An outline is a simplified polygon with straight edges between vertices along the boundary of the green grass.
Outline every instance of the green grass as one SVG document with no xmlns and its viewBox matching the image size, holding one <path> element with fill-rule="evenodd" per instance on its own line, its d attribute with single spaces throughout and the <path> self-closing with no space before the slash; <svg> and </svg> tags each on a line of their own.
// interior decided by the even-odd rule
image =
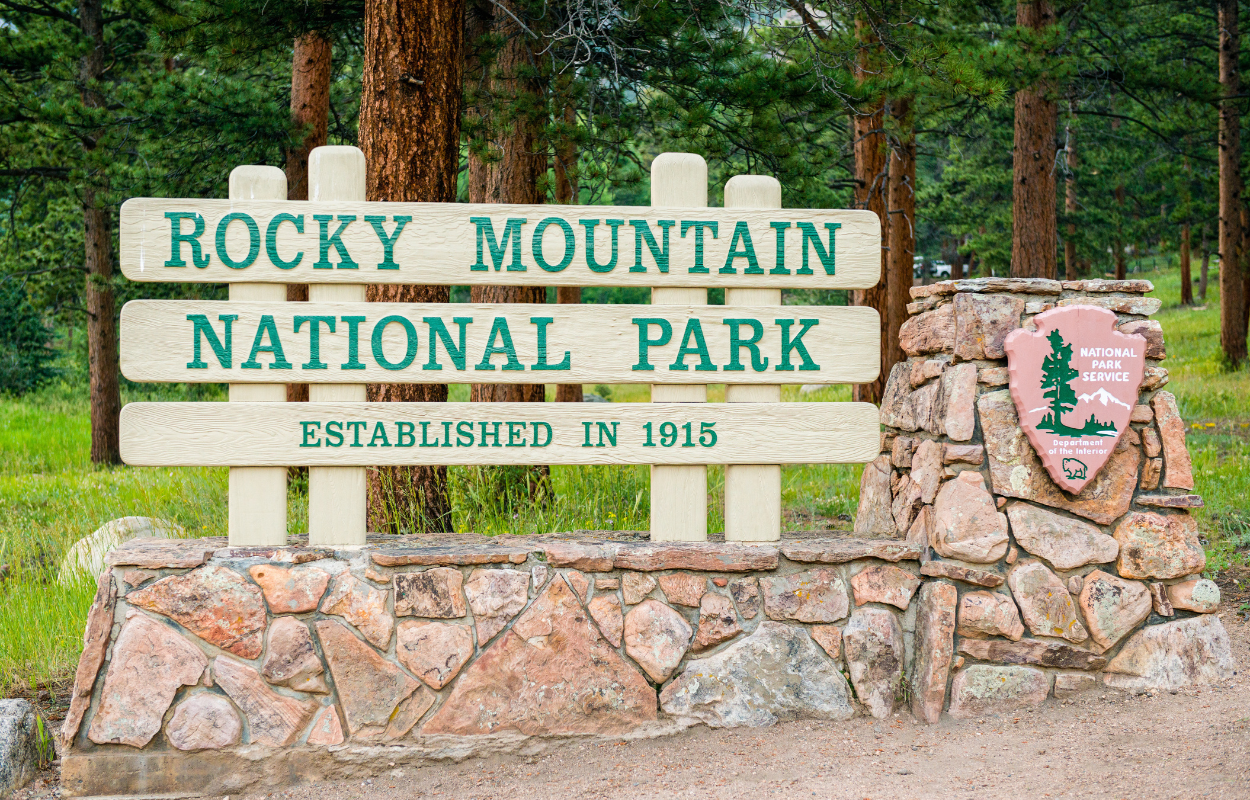
<svg viewBox="0 0 1250 800">
<path fill-rule="evenodd" d="M 0 398 L 0 564 L 10 564 L 11 573 L 0 581 L 0 695 L 13 683 L 41 684 L 70 672 L 78 655 L 85 616 L 95 586 L 89 579 L 64 587 L 55 581 L 60 557 L 76 541 L 109 520 L 129 514 L 174 519 L 192 535 L 226 535 L 227 470 L 216 468 L 95 468 L 89 462 L 89 417 L 80 375 L 21 400 Z M 1175 393 L 1190 427 L 1189 440 L 1197 487 L 1208 505 L 1197 513 L 1212 571 L 1250 561 L 1250 519 L 1245 498 L 1250 496 L 1250 380 L 1246 370 L 1226 371 L 1219 350 L 1218 288 L 1213 279 L 1205 309 L 1181 308 L 1176 270 L 1133 274 L 1153 281 L 1164 307 L 1159 316 L 1168 344 L 1169 391 Z M 471 468 L 450 469 L 455 529 L 485 533 L 539 533 L 585 529 L 639 530 L 649 527 L 649 480 L 646 466 L 555 467 L 550 471 L 553 495 L 544 506 L 507 508 L 486 497 Z M 783 529 L 794 530 L 848 526 L 858 501 L 859 465 L 813 465 L 782 468 Z M 220 387 L 126 387 L 124 399 L 224 399 Z M 723 530 L 724 469 L 709 468 L 709 531 Z M 645 384 L 585 387 L 615 402 L 646 402 L 650 392 Z M 805 395 L 790 385 L 783 390 L 783 401 L 849 401 L 849 387 L 831 387 Z M 289 494 L 289 532 L 307 531 L 307 497 L 299 490 Z M 451 400 L 468 400 L 468 386 L 451 386 Z M 724 401 L 724 386 L 710 386 L 709 401 Z"/>
<path fill-rule="evenodd" d="M 1169 356 L 1163 363 L 1170 373 L 1166 389 L 1176 395 L 1181 413 L 1189 425 L 1188 442 L 1194 470 L 1195 492 L 1204 497 L 1205 508 L 1195 512 L 1207 550 L 1209 575 L 1233 564 L 1250 564 L 1250 515 L 1246 499 L 1250 494 L 1250 374 L 1247 369 L 1229 370 L 1225 365 L 1219 341 L 1219 292 L 1217 275 L 1211 275 L 1205 304 L 1194 307 L 1181 307 L 1179 269 L 1130 275 L 1154 281 L 1154 296 L 1163 301 L 1163 308 L 1156 316 L 1163 328 Z"/>
</svg>

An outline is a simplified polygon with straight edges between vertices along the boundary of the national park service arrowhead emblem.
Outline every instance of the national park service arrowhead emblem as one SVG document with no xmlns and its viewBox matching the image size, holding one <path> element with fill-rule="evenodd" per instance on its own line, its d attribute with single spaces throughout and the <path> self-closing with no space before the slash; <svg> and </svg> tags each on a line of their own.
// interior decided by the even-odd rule
<svg viewBox="0 0 1250 800">
<path fill-rule="evenodd" d="M 1116 315 L 1107 309 L 1079 305 L 1049 310 L 1033 318 L 1037 331 L 1018 329 L 1009 334 L 1003 345 L 1008 357 L 1011 394 L 1019 416 L 1019 422 L 1054 482 L 1069 493 L 1078 493 L 1104 466 L 1121 436 L 1127 430 L 1144 373 L 1146 341 L 1141 335 L 1116 332 Z"/>
</svg>

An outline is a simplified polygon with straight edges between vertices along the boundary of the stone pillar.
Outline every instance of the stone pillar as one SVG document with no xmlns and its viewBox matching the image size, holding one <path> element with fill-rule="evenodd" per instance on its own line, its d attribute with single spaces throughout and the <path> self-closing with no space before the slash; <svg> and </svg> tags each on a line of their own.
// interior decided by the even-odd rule
<svg viewBox="0 0 1250 800">
<path fill-rule="evenodd" d="M 1149 317 L 1161 308 L 1148 281 L 1064 280 L 985 278 L 914 287 L 899 342 L 908 359 L 891 370 L 881 406 L 882 452 L 863 472 L 857 533 L 907 539 L 923 548 L 921 574 L 957 587 L 956 667 L 966 658 L 981 662 L 955 671 L 950 690 L 949 712 L 956 717 L 1043 700 L 1052 689 L 1061 694 L 1094 683 L 1092 672 L 1105 669 L 1105 683 L 1126 688 L 1166 686 L 1175 681 L 1162 663 L 1179 647 L 1201 647 L 1219 625 L 1216 617 L 1171 621 L 1178 597 L 1184 608 L 1207 613 L 1218 603 L 1218 588 L 1198 578 L 1206 561 L 1189 508 L 1200 507 L 1175 397 L 1168 391 L 1162 328 Z M 1146 344 L 1144 376 L 1127 426 L 1103 468 L 1075 495 L 1054 483 L 1021 426 L 1011 392 L 1004 341 L 1014 329 L 1036 330 L 1036 315 L 1075 304 L 1111 310 L 1118 332 L 1143 335 Z M 916 704 L 927 721 L 936 721 L 945 680 L 934 675 Z M 1214 658 L 1193 667 L 1186 681 L 1205 682 L 1222 676 L 1231 660 Z M 918 637 L 916 664 L 945 661 L 945 654 L 920 652 L 927 647 L 950 648 L 942 636 Z M 1183 626 L 1181 636 L 1158 625 Z M 1003 687 L 986 695 L 986 685 Z"/>
</svg>

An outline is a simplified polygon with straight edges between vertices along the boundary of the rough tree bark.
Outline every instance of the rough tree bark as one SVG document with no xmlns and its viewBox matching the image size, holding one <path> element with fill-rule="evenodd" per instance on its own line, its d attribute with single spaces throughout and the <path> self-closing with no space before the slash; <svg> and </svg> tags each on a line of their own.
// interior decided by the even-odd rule
<svg viewBox="0 0 1250 800">
<path fill-rule="evenodd" d="M 285 167 L 289 200 L 308 200 L 308 167 L 309 155 L 314 148 L 326 145 L 327 141 L 332 54 L 331 42 L 319 33 L 311 32 L 294 40 L 292 64 L 292 82 L 290 108 L 293 121 L 307 131 L 299 146 L 289 149 L 285 155 Z M 306 402 L 309 398 L 308 384 L 287 384 L 287 402 Z M 308 301 L 308 284 L 287 284 L 287 301 Z"/>
<path fill-rule="evenodd" d="M 533 35 L 518 23 L 525 15 L 523 5 L 515 0 L 501 0 L 494 10 L 491 27 L 497 46 L 492 64 L 482 66 L 488 70 L 489 107 L 484 110 L 485 128 L 494 140 L 494 160 L 479 166 L 482 185 L 474 186 L 474 175 L 470 174 L 470 189 L 484 192 L 482 198 L 470 197 L 474 202 L 532 204 L 544 203 L 546 197 L 540 193 L 540 178 L 547 172 L 548 154 L 538 135 L 545 121 L 541 116 L 543 85 L 539 73 Z M 544 498 L 549 490 L 549 466 L 534 466 L 522 468 L 494 468 L 490 479 L 505 503 L 522 492 L 534 501 Z M 473 384 L 469 398 L 474 402 L 544 402 L 545 384 Z M 475 286 L 470 290 L 473 303 L 546 303 L 546 288 L 539 286 Z"/>
<path fill-rule="evenodd" d="M 485 107 L 489 93 L 488 76 L 494 56 L 492 43 L 488 38 L 493 22 L 493 7 L 488 0 L 467 0 L 465 19 L 465 58 L 464 79 L 466 103 L 463 122 L 466 134 L 470 139 L 467 157 L 467 190 L 469 203 L 486 203 L 489 158 L 485 157 L 491 145 L 490 131 L 486 127 L 491 118 Z"/>
<path fill-rule="evenodd" d="M 91 423 L 91 461 L 98 464 L 120 464 L 120 435 L 119 426 L 120 404 L 119 369 L 114 297 L 111 282 L 113 259 L 109 212 L 100 196 L 100 187 L 91 183 L 92 153 L 98 146 L 98 135 L 93 133 L 84 137 L 82 144 L 87 156 L 89 177 L 82 190 L 82 207 L 84 218 L 84 260 L 86 271 L 85 301 L 86 299 Z M 79 28 L 91 47 L 83 57 L 79 68 L 83 104 L 90 108 L 102 108 L 105 102 L 92 84 L 102 79 L 108 50 L 104 41 L 102 0 L 79 0 Z"/>
<path fill-rule="evenodd" d="M 1190 223 L 1184 223 L 1181 228 L 1180 257 L 1181 305 L 1193 305 L 1193 298 L 1191 268 L 1191 227 Z"/>
<path fill-rule="evenodd" d="M 1241 154 L 1239 101 L 1240 81 L 1238 61 L 1239 51 L 1238 0 L 1220 0 L 1218 8 L 1219 38 L 1219 78 L 1224 98 L 1220 105 L 1219 124 L 1219 228 L 1221 329 L 1221 344 L 1225 358 L 1230 365 L 1236 366 L 1244 361 L 1247 354 L 1244 287 L 1242 276 L 1241 183 L 1240 170 Z"/>
<path fill-rule="evenodd" d="M 454 202 L 456 193 L 462 91 L 464 0 L 367 0 L 364 21 L 365 54 L 360 117 L 360 145 L 368 165 L 367 194 L 368 200 Z M 372 531 L 451 531 L 446 466 L 380 467 L 369 471 L 369 520 Z M 370 384 L 367 392 L 369 401 L 446 401 L 446 384 Z M 370 285 L 366 299 L 376 302 L 448 302 L 450 295 L 446 286 Z"/>
<path fill-rule="evenodd" d="M 554 163 L 555 191 L 555 201 L 560 204 L 578 204 L 577 165 L 578 151 L 572 133 L 576 125 L 576 112 L 571 100 L 567 100 L 563 113 L 564 135 L 556 147 Z M 558 384 L 556 392 L 556 402 L 581 402 L 583 398 L 583 386 L 579 384 Z M 581 302 L 581 287 L 558 287 L 556 291 L 557 304 L 577 304 Z"/>
<path fill-rule="evenodd" d="M 1202 227 L 1201 246 L 1202 259 L 1200 270 L 1198 303 L 1206 303 L 1210 257 L 1209 238 L 1208 240 L 1209 229 L 1208 225 L 1204 223 Z"/>
<path fill-rule="evenodd" d="M 912 285 L 915 243 L 916 141 L 914 129 L 913 99 L 908 96 L 891 101 L 890 114 L 897 121 L 899 132 L 896 141 L 891 142 L 888 165 L 889 249 L 886 255 L 887 289 L 886 311 L 882 315 L 886 322 L 883 340 L 882 376 L 888 376 L 893 365 L 905 357 L 899 346 L 899 330 L 907 318 L 906 306 L 911 301 L 909 289 Z"/>
<path fill-rule="evenodd" d="M 1057 106 L 1049 96 L 1051 88 L 1048 82 L 1042 81 L 1033 86 L 1017 91 L 1015 101 L 1013 164 L 1013 234 L 1011 276 L 1016 277 L 1056 278 L 1056 191 L 1054 167 Z M 1028 0 L 1017 3 L 1017 26 L 1037 31 L 1055 23 L 1054 11 L 1049 0 Z"/>
<path fill-rule="evenodd" d="M 881 401 L 885 380 L 894 362 L 891 358 L 888 311 L 889 271 L 886 267 L 886 248 L 889 242 L 888 191 L 888 144 L 884 129 L 884 98 L 878 96 L 871 99 L 852 116 L 852 130 L 855 174 L 854 207 L 872 210 L 881 221 L 882 257 L 883 266 L 881 280 L 872 288 L 853 291 L 853 304 L 875 308 L 881 316 L 881 372 L 875 382 L 853 386 L 853 400 L 876 403 Z M 876 34 L 866 20 L 857 19 L 855 24 L 859 47 L 855 69 L 856 81 L 861 85 L 871 79 L 880 47 Z M 894 340 L 897 344 L 897 329 Z"/>
<path fill-rule="evenodd" d="M 1065 279 L 1071 281 L 1078 280 L 1078 263 L 1075 239 L 1077 229 L 1074 217 L 1078 209 L 1076 187 L 1076 178 L 1077 158 L 1073 132 L 1070 121 L 1066 128 L 1066 164 L 1068 171 L 1065 181 L 1065 212 L 1069 218 L 1066 228 L 1067 235 L 1064 242 Z"/>
</svg>

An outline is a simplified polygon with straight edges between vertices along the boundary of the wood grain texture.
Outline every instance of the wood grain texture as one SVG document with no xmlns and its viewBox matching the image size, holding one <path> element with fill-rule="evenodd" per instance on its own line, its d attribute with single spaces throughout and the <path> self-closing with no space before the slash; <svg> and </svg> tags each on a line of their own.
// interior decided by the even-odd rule
<svg viewBox="0 0 1250 800">
<path fill-rule="evenodd" d="M 211 200 L 134 198 L 123 204 L 121 215 L 121 267 L 130 280 L 175 282 L 380 283 L 463 285 L 505 285 L 860 288 L 874 285 L 880 279 L 880 223 L 873 213 L 860 210 L 771 210 L 622 206 L 580 206 L 326 201 L 242 202 Z M 199 214 L 204 228 L 198 238 L 202 268 L 194 266 L 192 247 L 185 241 L 178 247 L 186 267 L 165 266 L 172 256 L 170 213 Z M 825 223 L 841 225 L 835 235 L 834 275 L 828 274 L 811 242 L 806 244 L 798 223 L 810 223 L 824 245 L 830 238 Z M 645 221 L 657 248 L 663 249 L 662 220 L 669 220 L 669 272 L 661 272 L 646 241 L 638 247 L 639 234 L 629 221 Z M 722 272 L 731 249 L 745 254 L 747 243 L 735 234 L 737 223 L 744 221 L 761 274 L 746 274 L 750 261 L 743 254 L 732 261 L 733 273 Z M 489 217 L 495 240 L 482 246 L 483 271 L 471 270 L 478 259 L 479 235 L 472 217 Z M 539 250 L 553 271 L 568 256 L 570 264 L 554 272 L 540 267 L 535 259 L 534 234 L 542 220 L 562 219 L 570 232 L 554 222 L 544 227 Z M 703 272 L 695 272 L 698 226 L 681 233 L 683 221 L 716 222 L 717 233 L 703 227 Z M 617 233 L 616 265 L 603 273 L 589 268 L 586 230 L 593 230 L 596 261 L 605 267 L 611 262 L 613 229 Z M 384 216 L 383 233 L 394 238 L 392 258 L 397 268 L 382 269 L 386 251 L 368 216 Z M 269 252 L 269 227 L 279 213 L 301 217 L 302 234 L 291 220 L 279 222 L 272 239 L 279 262 L 298 263 L 288 269 L 276 266 Z M 527 220 L 520 228 L 521 270 L 513 269 L 513 237 L 504 236 L 508 218 Z M 218 227 L 229 214 L 244 214 L 257 226 L 253 235 L 244 217 L 234 217 L 224 228 L 224 254 L 239 267 L 226 266 L 216 242 Z M 770 222 L 790 222 L 784 230 L 784 274 L 777 274 L 776 232 Z M 321 257 L 321 225 L 314 215 L 333 215 L 326 228 L 327 268 L 312 268 Z M 329 241 L 343 226 L 339 239 L 357 268 L 343 268 L 340 250 Z M 181 234 L 190 235 L 199 227 L 191 216 L 179 221 Z M 489 244 L 498 248 L 501 238 L 507 245 L 496 268 Z M 396 216 L 412 217 L 398 235 Z M 801 274 L 805 249 L 811 274 Z M 634 271 L 640 249 L 644 271 Z M 247 261 L 252 245 L 256 245 L 254 260 Z M 590 229 L 580 221 L 600 221 Z"/>
<path fill-rule="evenodd" d="M 756 384 L 797 383 L 861 383 L 876 378 L 879 356 L 879 325 L 876 310 L 861 307 L 741 306 L 389 304 L 385 303 L 250 303 L 154 300 L 129 302 L 122 311 L 122 373 L 132 381 L 341 383 L 346 381 L 404 383 L 527 383 L 536 382 L 704 384 L 727 382 Z M 372 348 L 374 326 L 393 316 L 408 320 L 416 337 L 416 351 L 405 368 L 389 369 L 379 365 Z M 749 347 L 737 348 L 743 371 L 725 371 L 731 362 L 727 319 L 758 319 L 761 324 L 760 357 L 769 359 L 761 372 L 754 371 Z M 428 369 L 431 326 L 425 318 L 443 319 L 452 343 L 459 348 L 458 318 L 467 318 L 463 369 L 449 357 L 443 336 L 436 335 L 439 369 Z M 194 325 L 187 315 L 203 315 L 214 328 L 217 343 L 225 348 L 223 315 L 238 317 L 231 324 L 230 368 L 223 366 L 208 335 L 200 334 L 200 362 L 194 362 Z M 638 370 L 640 326 L 631 319 L 662 319 L 672 328 L 669 343 L 647 348 L 652 371 Z M 398 367 L 407 360 L 408 333 L 401 321 L 390 320 L 379 337 L 384 361 Z M 793 371 L 780 370 L 783 330 L 777 319 L 789 320 L 792 341 L 802 326 L 797 320 L 817 320 L 801 338 L 817 370 L 799 370 L 805 362 L 796 348 L 788 354 Z M 698 371 L 703 360 L 695 354 L 684 356 L 685 371 L 673 368 L 692 320 L 698 320 L 713 371 Z M 505 370 L 506 354 L 491 356 L 492 370 L 481 369 L 488 341 L 503 342 L 499 318 L 506 321 L 521 369 Z M 272 352 L 256 352 L 255 368 L 245 368 L 259 339 L 262 349 L 271 346 L 271 334 L 257 335 L 266 317 L 271 317 L 289 369 L 276 369 Z M 335 332 L 319 324 L 319 362 L 310 361 L 310 323 L 294 331 L 295 316 L 335 317 Z M 568 354 L 569 370 L 537 370 L 539 324 L 529 322 L 533 316 L 552 319 L 546 326 L 547 364 L 560 364 Z M 358 325 L 357 354 L 361 369 L 341 369 L 350 362 L 350 327 L 343 317 L 365 317 Z M 647 336 L 658 341 L 664 329 L 659 323 L 647 325 Z M 750 337 L 750 327 L 739 325 L 739 337 Z M 187 364 L 203 362 L 204 368 L 189 369 Z M 325 369 L 305 367 L 317 363 L 327 364 Z"/>
<path fill-rule="evenodd" d="M 779 465 L 728 465 L 725 471 L 725 541 L 775 541 L 780 539 L 781 525 L 781 471 Z M 781 207 L 781 187 L 778 179 L 760 175 L 738 175 L 730 178 L 725 187 L 725 205 L 729 208 L 762 208 L 777 209 Z M 778 385 L 745 385 L 727 384 L 726 389 L 726 402 L 780 402 L 782 388 Z M 759 305 L 782 306 L 781 289 L 726 288 L 725 303 L 731 305 Z"/>
<path fill-rule="evenodd" d="M 707 471 L 705 466 L 679 466 L 653 463 L 650 472 L 650 532 L 654 541 L 705 541 L 707 537 Z M 686 214 L 706 214 L 708 187 L 707 164 L 700 155 L 688 153 L 661 153 L 651 164 L 651 203 L 656 206 L 673 206 L 687 209 Z M 652 306 L 707 306 L 706 283 L 696 287 L 656 286 L 652 288 L 651 302 Z M 707 399 L 707 385 L 695 384 L 660 384 L 651 386 L 651 402 L 705 403 Z"/>
<path fill-rule="evenodd" d="M 247 467 L 231 468 L 228 483 L 228 533 L 231 546 L 282 545 L 286 542 L 287 520 L 287 470 L 282 467 Z M 287 195 L 287 180 L 283 171 L 269 166 L 247 165 L 234 168 L 229 177 L 229 193 L 231 200 L 272 199 L 285 199 Z M 284 402 L 286 398 L 285 383 L 269 384 L 232 384 L 229 389 L 229 401 Z M 282 303 L 286 301 L 286 287 L 279 284 L 251 283 L 236 283 L 229 286 L 229 299 Z"/>
<path fill-rule="evenodd" d="M 517 403 L 279 403 L 145 402 L 128 404 L 122 411 L 122 455 L 127 464 L 142 466 L 280 466 L 347 467 L 374 465 L 461 464 L 655 464 L 688 465 L 721 464 L 864 463 L 876 457 L 879 446 L 878 410 L 864 403 L 663 404 L 645 403 L 545 404 Z M 713 447 L 698 444 L 701 423 L 712 423 L 717 438 Z M 327 434 L 326 422 L 338 421 L 344 434 L 341 446 L 328 446 L 337 434 Z M 677 438 L 666 448 L 660 426 L 674 422 Z M 551 425 L 551 443 L 533 447 L 536 431 L 540 444 L 547 435 L 535 422 Z M 655 446 L 646 447 L 645 423 L 651 423 Z M 399 422 L 414 436 L 400 446 Z M 472 445 L 468 443 L 459 423 L 470 423 Z M 692 423 L 690 447 L 686 445 L 685 423 Z M 450 422 L 450 446 L 442 446 L 448 439 L 443 422 Z M 483 422 L 487 423 L 486 446 L 481 446 Z M 423 430 L 428 441 L 439 446 L 421 446 Z M 500 446 L 493 446 L 497 422 Z M 610 432 L 616 430 L 616 445 L 611 445 Z M 320 446 L 300 446 L 305 442 L 320 442 Z M 602 421 L 603 446 L 599 446 Z"/>
<path fill-rule="evenodd" d="M 352 546 L 363 545 L 366 541 L 367 511 L 366 470 L 360 467 L 318 467 L 309 469 L 308 486 L 309 542 L 314 545 Z M 366 196 L 366 162 L 361 149 L 348 146 L 324 146 L 313 149 L 309 159 L 309 193 L 313 200 L 340 201 L 363 201 Z M 366 300 L 366 286 L 358 283 L 329 284 L 309 285 L 309 303 L 359 303 Z M 309 384 L 310 401 L 366 401 L 366 385 L 362 383 Z"/>
</svg>

